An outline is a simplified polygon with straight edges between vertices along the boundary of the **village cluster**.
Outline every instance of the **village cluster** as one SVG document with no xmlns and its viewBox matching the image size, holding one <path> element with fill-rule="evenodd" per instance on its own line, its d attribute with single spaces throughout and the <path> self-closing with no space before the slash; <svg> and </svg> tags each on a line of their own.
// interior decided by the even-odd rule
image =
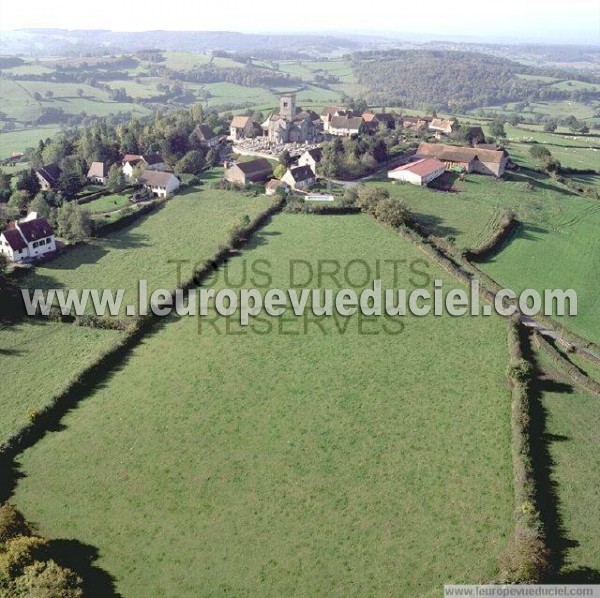
<svg viewBox="0 0 600 598">
<path fill-rule="evenodd" d="M 319 113 L 297 107 L 295 94 L 281 95 L 279 112 L 270 116 L 260 125 L 249 116 L 234 116 L 229 126 L 229 135 L 217 134 L 207 125 L 197 124 L 194 134 L 206 149 L 218 149 L 222 155 L 252 156 L 254 160 L 224 160 L 224 180 L 236 186 L 265 185 L 265 194 L 292 193 L 311 198 L 308 191 L 318 182 L 317 167 L 323 157 L 322 144 L 336 137 L 356 138 L 382 127 L 393 129 L 398 127 L 415 132 L 426 132 L 438 141 L 452 134 L 456 122 L 440 118 L 406 117 L 390 113 L 357 112 L 341 107 L 326 107 Z M 434 142 L 421 142 L 414 153 L 407 154 L 400 165 L 388 171 L 388 179 L 423 186 L 427 185 L 448 171 L 485 174 L 501 178 L 509 160 L 507 152 L 494 144 L 487 144 L 481 127 L 470 127 L 466 134 L 467 147 Z M 31 211 L 24 219 L 11 222 L 0 236 L 0 251 L 10 262 L 30 262 L 56 251 L 57 245 L 54 231 L 48 221 Z M 180 186 L 180 180 L 167 165 L 159 154 L 125 154 L 120 163 L 126 181 L 139 189 L 130 197 L 135 203 L 156 197 L 165 198 L 175 194 Z M 59 164 L 46 164 L 35 171 L 42 190 L 56 189 L 61 172 Z M 90 184 L 107 185 L 109 173 L 108 163 L 92 162 L 86 175 Z M 293 161 L 280 178 L 275 178 L 272 163 L 286 149 Z"/>
</svg>

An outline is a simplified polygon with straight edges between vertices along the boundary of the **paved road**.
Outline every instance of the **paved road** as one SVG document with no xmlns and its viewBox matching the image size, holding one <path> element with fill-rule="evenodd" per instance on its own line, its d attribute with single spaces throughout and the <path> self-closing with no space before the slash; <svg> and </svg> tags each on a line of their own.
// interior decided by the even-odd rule
<svg viewBox="0 0 600 598">
<path fill-rule="evenodd" d="M 351 187 L 356 186 L 360 183 L 376 178 L 390 170 L 409 162 L 414 156 L 416 152 L 414 148 L 406 152 L 402 155 L 392 160 L 372 174 L 355 180 L 349 181 L 330 179 L 331 183 L 344 187 Z M 326 177 L 320 177 L 324 179 Z"/>
</svg>

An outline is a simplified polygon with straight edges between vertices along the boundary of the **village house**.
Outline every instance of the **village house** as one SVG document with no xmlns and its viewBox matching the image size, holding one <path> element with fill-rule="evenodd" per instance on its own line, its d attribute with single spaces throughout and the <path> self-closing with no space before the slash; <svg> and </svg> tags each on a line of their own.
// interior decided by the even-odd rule
<svg viewBox="0 0 600 598">
<path fill-rule="evenodd" d="M 226 137 L 227 136 L 221 135 L 217 135 L 208 125 L 202 124 L 198 124 L 194 129 L 193 133 L 196 137 L 202 146 L 209 148 L 214 148 L 221 144 Z"/>
<path fill-rule="evenodd" d="M 421 186 L 426 185 L 446 172 L 445 171 L 445 164 L 435 158 L 423 158 L 396 168 L 388 172 L 388 178 Z"/>
<path fill-rule="evenodd" d="M 269 196 L 275 195 L 280 189 L 286 193 L 288 193 L 290 189 L 288 184 L 282 180 L 275 179 L 271 179 L 266 185 L 265 190 L 265 194 Z"/>
<path fill-rule="evenodd" d="M 166 165 L 162 157 L 158 154 L 147 154 L 143 155 L 127 154 L 122 158 L 122 170 L 128 182 L 132 182 L 131 181 L 135 168 L 140 167 L 145 170 L 152 170 L 161 171 L 165 169 Z"/>
<path fill-rule="evenodd" d="M 46 191 L 57 187 L 61 172 L 60 166 L 56 163 L 52 163 L 44 166 L 35 171 L 42 191 Z"/>
<path fill-rule="evenodd" d="M 108 176 L 109 170 L 107 165 L 105 162 L 95 161 L 91 163 L 91 164 L 87 174 L 87 179 L 90 183 L 106 185 L 108 182 Z"/>
<path fill-rule="evenodd" d="M 333 116 L 331 119 L 327 128 L 327 133 L 334 136 L 347 136 L 345 137 L 357 136 L 362 132 L 364 125 L 362 117 L 342 116 Z"/>
<path fill-rule="evenodd" d="M 427 129 L 429 124 L 429 120 L 424 118 L 418 117 L 402 117 L 402 124 L 404 128 L 415 132 L 419 132 Z"/>
<path fill-rule="evenodd" d="M 292 189 L 305 191 L 315 184 L 316 180 L 316 176 L 309 166 L 305 165 L 306 166 L 301 166 L 290 168 L 287 171 L 281 179 L 281 180 L 289 185 Z"/>
<path fill-rule="evenodd" d="M 250 137 L 254 134 L 254 124 L 250 116 L 243 116 L 234 116 L 230 125 L 230 138 L 233 142 Z"/>
<path fill-rule="evenodd" d="M 45 218 L 40 218 L 36 212 L 32 212 L 25 218 L 16 222 L 10 223 L 6 230 L 0 234 L 0 254 L 4 255 L 10 262 L 21 262 L 40 257 L 56 250 L 55 233 Z"/>
<path fill-rule="evenodd" d="M 373 129 L 375 129 L 381 125 L 386 125 L 388 129 L 394 129 L 396 124 L 396 119 L 394 115 L 390 113 L 376 113 L 366 112 L 362 114 L 362 118 L 365 124 Z"/>
<path fill-rule="evenodd" d="M 160 197 L 164 198 L 173 194 L 180 186 L 180 180 L 172 173 L 163 171 L 149 170 L 145 170 L 140 177 L 138 182 L 155 197 Z"/>
<path fill-rule="evenodd" d="M 273 171 L 271 163 L 266 158 L 260 158 L 246 162 L 240 162 L 225 169 L 224 179 L 236 185 L 243 186 L 249 184 L 256 184 L 263 183 L 267 180 L 272 177 Z"/>
<path fill-rule="evenodd" d="M 296 105 L 296 94 L 287 94 L 280 97 L 280 109 L 278 114 L 271 115 L 262 125 L 263 135 L 267 137 L 269 141 L 275 144 L 292 143 L 312 143 L 316 141 L 322 131 L 322 124 L 317 114 L 311 111 L 299 111 Z"/>
<path fill-rule="evenodd" d="M 436 118 L 432 118 L 428 126 L 429 131 L 440 133 L 446 135 L 450 135 L 452 132 L 454 127 L 454 123 L 452 120 Z"/>
<path fill-rule="evenodd" d="M 418 157 L 435 157 L 446 165 L 446 170 L 461 170 L 468 173 L 473 172 L 501 177 L 504 173 L 508 160 L 508 154 L 505 150 L 463 147 L 434 143 L 421 143 L 418 148 L 417 153 Z"/>
<path fill-rule="evenodd" d="M 301 154 L 297 162 L 298 166 L 309 166 L 314 173 L 318 172 L 317 171 L 317 164 L 321 162 L 323 153 L 321 148 L 314 148 L 309 150 L 308 150 Z"/>
</svg>

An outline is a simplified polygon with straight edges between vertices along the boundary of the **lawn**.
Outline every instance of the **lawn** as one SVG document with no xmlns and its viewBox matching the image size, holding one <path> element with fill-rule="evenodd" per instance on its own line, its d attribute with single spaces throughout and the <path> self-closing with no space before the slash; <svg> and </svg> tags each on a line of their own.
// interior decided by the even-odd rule
<svg viewBox="0 0 600 598">
<path fill-rule="evenodd" d="M 597 399 L 573 386 L 570 381 L 557 374 L 553 364 L 542 351 L 538 351 L 536 356 L 548 382 L 542 385 L 542 405 L 546 412 L 546 435 L 550 457 L 552 461 L 551 479 L 556 485 L 555 490 L 558 500 L 560 523 L 563 528 L 562 538 L 568 542 L 560 573 L 573 582 L 583 581 L 586 568 L 598 575 L 600 571 L 600 512 L 597 507 L 600 502 L 600 405 Z"/>
<path fill-rule="evenodd" d="M 492 579 L 513 526 L 513 498 L 510 441 L 510 396 L 506 384 L 506 327 L 499 318 L 407 318 L 401 335 L 387 336 L 380 319 L 349 318 L 346 322 L 329 319 L 320 325 L 303 320 L 288 317 L 284 320 L 263 319 L 260 327 L 274 325 L 270 333 L 241 332 L 237 324 L 225 335 L 223 319 L 212 325 L 194 318 L 173 319 L 146 340 L 90 396 L 64 418 L 64 430 L 49 435 L 22 456 L 19 464 L 23 474 L 13 500 L 46 536 L 73 539 L 99 548 L 99 565 L 115 577 L 117 591 L 125 596 L 261 595 L 438 596 L 444 582 L 482 582 Z M 241 284 L 244 268 L 259 259 L 268 260 L 273 287 L 287 288 L 290 260 L 338 260 L 346 266 L 352 258 L 366 260 L 374 269 L 376 260 L 424 258 L 416 248 L 365 216 L 323 217 L 281 214 L 257 236 L 252 248 L 227 264 L 228 280 Z M 410 270 L 402 266 L 394 284 L 391 268 L 382 268 L 383 287 L 412 287 Z M 431 264 L 427 270 L 450 286 L 456 284 Z"/>
<path fill-rule="evenodd" d="M 177 268 L 172 260 L 189 260 L 182 268 L 182 275 L 185 280 L 192 275 L 193 267 L 214 254 L 218 244 L 224 241 L 228 228 L 243 215 L 253 217 L 265 210 L 272 202 L 266 197 L 252 197 L 239 193 L 207 189 L 202 191 L 191 190 L 176 196 L 160 209 L 142 218 L 127 228 L 79 247 L 36 269 L 34 273 L 23 279 L 22 285 L 31 288 L 58 288 L 72 289 L 94 288 L 125 289 L 125 303 L 137 303 L 137 287 L 139 278 L 148 280 L 148 290 L 165 289 L 174 289 L 177 284 Z"/>
<path fill-rule="evenodd" d="M 120 194 L 114 194 L 106 195 L 87 203 L 82 204 L 83 209 L 95 214 L 114 211 L 129 205 L 131 205 L 129 199 L 131 196 L 131 191 L 130 193 Z"/>
<path fill-rule="evenodd" d="M 28 412 L 43 407 L 51 397 L 59 393 L 70 383 L 71 379 L 95 361 L 121 337 L 121 333 L 107 330 L 98 330 L 66 324 L 26 320 L 16 324 L 0 326 L 0 370 L 2 374 L 2 391 L 0 395 L 0 444 L 19 428 L 28 422 Z"/>
</svg>

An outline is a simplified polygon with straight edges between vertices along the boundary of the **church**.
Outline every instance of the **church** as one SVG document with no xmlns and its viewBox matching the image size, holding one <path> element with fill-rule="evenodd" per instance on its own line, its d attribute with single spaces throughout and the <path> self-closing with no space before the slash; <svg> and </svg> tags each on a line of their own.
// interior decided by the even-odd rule
<svg viewBox="0 0 600 598">
<path fill-rule="evenodd" d="M 264 134 L 273 144 L 294 143 L 312 143 L 321 140 L 323 130 L 321 118 L 315 112 L 299 110 L 296 105 L 296 94 L 287 94 L 280 97 L 280 113 L 272 115 L 262 124 Z"/>
</svg>

